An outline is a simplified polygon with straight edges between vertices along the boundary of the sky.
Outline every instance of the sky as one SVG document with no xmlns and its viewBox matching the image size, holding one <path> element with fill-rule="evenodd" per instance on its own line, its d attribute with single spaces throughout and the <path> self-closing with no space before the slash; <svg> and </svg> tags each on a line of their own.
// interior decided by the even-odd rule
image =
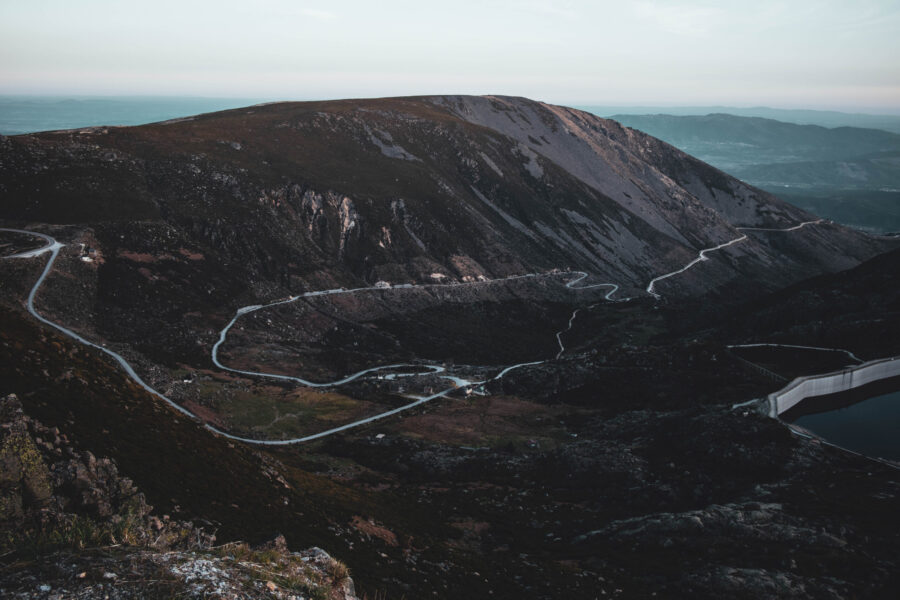
<svg viewBox="0 0 900 600">
<path fill-rule="evenodd" d="M 433 2 L 426 0 L 152 0 L 0 0 L 0 94 L 151 95 L 266 98 L 292 100 L 455 93 L 519 95 L 561 104 L 768 106 L 900 113 L 900 0 L 885 0 L 630 1 L 468 0 Z"/>
</svg>

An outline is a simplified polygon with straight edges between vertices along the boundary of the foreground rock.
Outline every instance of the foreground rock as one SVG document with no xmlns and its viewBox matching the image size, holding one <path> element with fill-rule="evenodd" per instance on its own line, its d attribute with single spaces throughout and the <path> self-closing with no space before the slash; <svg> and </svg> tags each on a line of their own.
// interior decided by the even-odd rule
<svg viewBox="0 0 900 600">
<path fill-rule="evenodd" d="M 150 597 L 356 599 L 348 569 L 319 548 L 290 553 L 283 536 L 255 548 L 239 542 L 214 547 L 215 536 L 190 523 L 154 515 L 143 494 L 128 479 L 120 475 L 113 461 L 75 450 L 58 428 L 48 428 L 26 416 L 16 395 L 0 398 L 0 550 L 3 560 L 0 572 L 0 596 L 7 598 L 141 598 Z"/>
<path fill-rule="evenodd" d="M 0 592 L 4 598 L 68 598 L 137 599 L 151 597 L 205 598 L 254 598 L 355 600 L 354 586 L 344 567 L 318 548 L 296 553 L 274 551 L 270 549 L 252 549 L 238 543 L 207 550 L 181 550 L 163 551 L 130 547 L 108 547 L 53 554 L 32 565 L 5 573 Z"/>
</svg>

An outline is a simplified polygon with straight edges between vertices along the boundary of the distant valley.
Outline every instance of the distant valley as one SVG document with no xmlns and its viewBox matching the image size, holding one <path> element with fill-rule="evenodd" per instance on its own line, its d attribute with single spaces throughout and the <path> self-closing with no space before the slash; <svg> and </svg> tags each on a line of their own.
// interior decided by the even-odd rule
<svg viewBox="0 0 900 600">
<path fill-rule="evenodd" d="M 900 230 L 900 135 L 886 131 L 848 127 L 827 128 L 815 125 L 800 125 L 756 117 L 746 117 L 724 114 L 678 116 L 658 114 L 654 115 L 615 115 L 614 120 L 659 138 L 747 182 L 767 190 L 796 205 L 827 218 L 865 229 L 884 232 Z"/>
</svg>

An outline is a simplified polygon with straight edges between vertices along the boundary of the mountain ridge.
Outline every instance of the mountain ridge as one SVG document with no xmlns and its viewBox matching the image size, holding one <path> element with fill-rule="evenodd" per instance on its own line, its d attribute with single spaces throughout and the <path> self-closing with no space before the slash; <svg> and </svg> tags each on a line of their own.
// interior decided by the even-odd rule
<svg viewBox="0 0 900 600">
<path fill-rule="evenodd" d="M 733 226 L 789 226 L 808 219 L 809 215 L 732 179 L 671 148 L 584 113 L 520 99 L 447 96 L 356 101 L 266 104 L 133 128 L 90 129 L 6 138 L 2 149 L 39 153 L 72 144 L 66 152 L 83 170 L 97 165 L 103 174 L 98 199 L 52 202 L 27 187 L 43 179 L 46 187 L 77 187 L 79 180 L 47 182 L 47 174 L 17 172 L 15 155 L 4 158 L 0 178 L 12 201 L 0 215 L 9 220 L 41 220 L 50 213 L 69 222 L 129 218 L 128 210 L 141 219 L 166 220 L 171 216 L 194 229 L 207 229 L 216 211 L 247 212 L 250 197 L 270 206 L 282 218 L 304 223 L 314 250 L 344 261 L 348 254 L 377 263 L 391 263 L 391 249 L 447 265 L 454 254 L 480 263 L 489 254 L 495 264 L 484 266 L 495 275 L 561 266 L 587 268 L 600 276 L 631 280 L 635 286 L 700 248 L 735 238 Z M 206 187 L 190 215 L 168 200 L 182 191 L 160 181 L 147 168 L 172 169 L 186 188 L 182 202 Z M 538 112 L 554 122 L 554 144 L 531 142 L 525 122 L 512 123 L 515 114 L 540 118 Z M 468 242 L 452 231 L 454 222 L 484 242 Z M 515 247 L 484 247 L 488 240 L 516 239 Z M 496 121 L 499 114 L 510 123 L 496 131 L 477 121 Z M 448 102 L 465 103 L 472 119 L 454 113 Z M 158 151 L 174 143 L 173 156 L 161 157 Z M 361 202 L 366 202 L 365 223 L 359 222 Z M 501 255 L 520 256 L 507 266 Z M 676 259 L 661 265 L 658 257 L 668 255 Z M 125 210 L 118 195 L 131 197 Z M 361 229 L 368 238 L 359 248 Z M 207 244 L 217 235 L 206 231 Z M 559 134 L 566 127 L 576 135 Z M 221 207 L 209 205 L 213 196 Z M 369 267 L 370 277 L 381 277 Z"/>
</svg>

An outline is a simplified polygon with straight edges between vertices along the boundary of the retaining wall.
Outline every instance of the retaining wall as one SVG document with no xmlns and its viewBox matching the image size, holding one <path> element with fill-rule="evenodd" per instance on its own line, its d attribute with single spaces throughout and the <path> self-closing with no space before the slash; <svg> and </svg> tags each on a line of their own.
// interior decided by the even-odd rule
<svg viewBox="0 0 900 600">
<path fill-rule="evenodd" d="M 806 398 L 831 394 L 846 391 L 883 379 L 900 376 L 900 357 L 893 357 L 868 362 L 856 367 L 844 369 L 820 375 L 806 376 L 795 379 L 784 388 L 768 396 L 770 416 L 775 417 L 795 406 Z"/>
</svg>

